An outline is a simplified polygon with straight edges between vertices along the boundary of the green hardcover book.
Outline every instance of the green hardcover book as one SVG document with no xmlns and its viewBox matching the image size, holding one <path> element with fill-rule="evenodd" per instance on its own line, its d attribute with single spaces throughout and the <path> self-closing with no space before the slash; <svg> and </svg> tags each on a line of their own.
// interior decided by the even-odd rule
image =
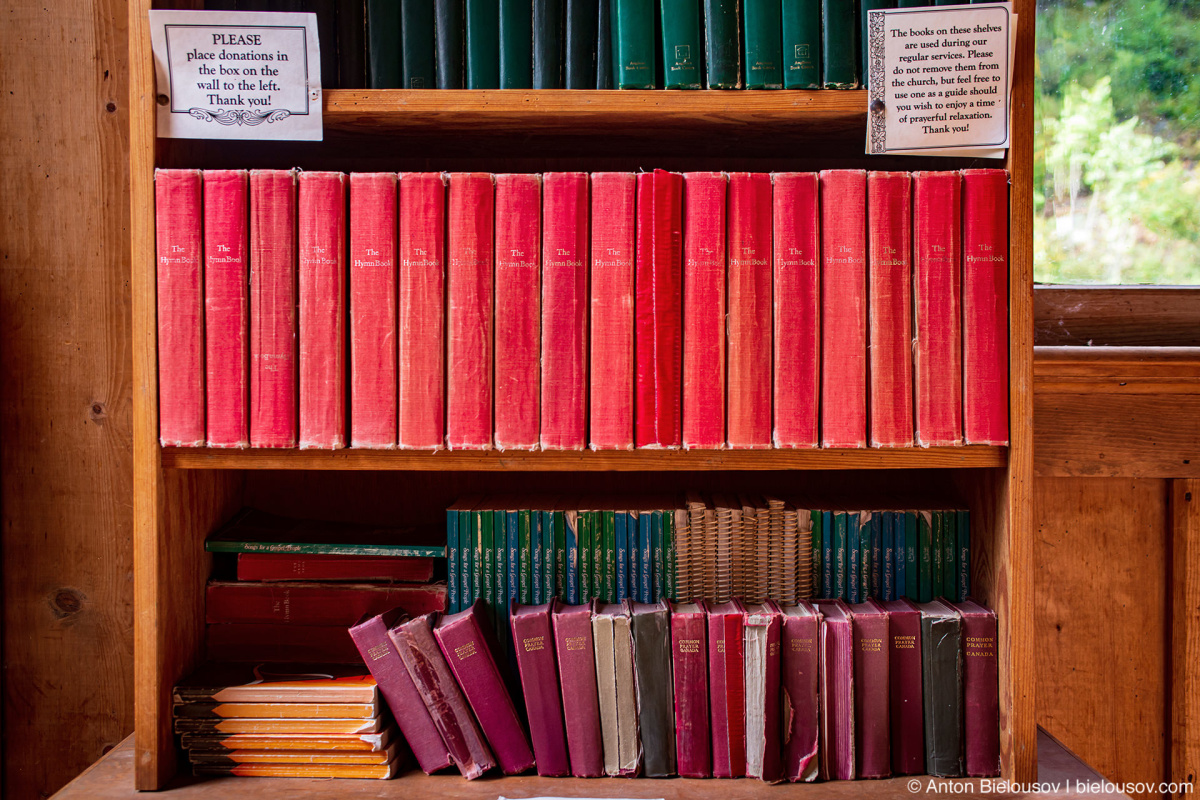
<svg viewBox="0 0 1200 800">
<path fill-rule="evenodd" d="M 567 602 L 567 558 L 565 518 L 564 512 L 556 509 L 553 513 L 554 547 L 555 555 L 555 596 L 563 602 Z"/>
<path fill-rule="evenodd" d="M 933 514 L 929 511 L 917 511 L 919 551 L 919 602 L 929 602 L 934 598 L 933 587 L 932 556 L 933 550 Z"/>
<path fill-rule="evenodd" d="M 376 89 L 401 88 L 401 49 L 396 46 L 401 29 L 401 0 L 367 0 L 366 8 L 367 44 L 367 76 L 369 88 Z"/>
<path fill-rule="evenodd" d="M 556 595 L 556 566 L 554 516 L 552 511 L 544 510 L 540 512 L 540 520 L 541 544 L 543 553 L 542 560 L 542 602 L 550 602 Z"/>
<path fill-rule="evenodd" d="M 943 586 L 943 562 L 944 548 L 943 544 L 944 530 L 944 521 L 943 512 L 935 510 L 931 512 L 932 517 L 931 550 L 931 591 L 933 598 L 941 597 Z"/>
<path fill-rule="evenodd" d="M 744 84 L 747 89 L 783 89 L 782 42 L 780 33 L 781 15 L 781 0 L 743 0 L 742 16 L 743 20 Z"/>
<path fill-rule="evenodd" d="M 871 596 L 871 578 L 873 561 L 872 548 L 872 533 L 874 513 L 870 511 L 862 511 L 859 515 L 859 573 L 858 577 L 861 602 L 865 602 Z"/>
<path fill-rule="evenodd" d="M 821 30 L 821 0 L 782 0 L 781 8 L 782 20 L 781 30 L 782 34 L 783 76 L 785 89 L 821 89 L 820 52 Z"/>
<path fill-rule="evenodd" d="M 652 510 L 651 541 L 652 573 L 652 587 L 651 602 L 657 602 L 664 596 L 665 586 L 665 566 L 663 545 L 664 515 L 660 509 Z"/>
<path fill-rule="evenodd" d="M 819 510 L 810 510 L 809 514 L 811 521 L 812 562 L 811 566 L 812 574 L 813 598 L 823 598 L 822 572 L 823 568 L 823 513 Z"/>
<path fill-rule="evenodd" d="M 970 572 L 971 568 L 970 547 L 970 511 L 960 509 L 957 513 L 957 549 L 958 553 L 956 595 L 956 602 L 964 602 L 970 595 Z"/>
<path fill-rule="evenodd" d="M 499 18 L 499 5 L 497 0 L 466 0 L 465 6 L 466 48 L 466 84 L 468 89 L 500 89 L 499 64 L 500 39 L 497 33 L 500 25 Z"/>
<path fill-rule="evenodd" d="M 602 560 L 603 568 L 603 596 L 606 602 L 610 603 L 617 602 L 616 595 L 615 510 L 606 509 L 601 514 L 603 534 L 603 556 Z"/>
<path fill-rule="evenodd" d="M 896 8 L 896 0 L 860 0 L 860 21 L 858 50 L 859 54 L 859 73 L 863 87 L 868 87 L 868 77 L 869 25 L 869 11 Z"/>
<path fill-rule="evenodd" d="M 703 85 L 701 69 L 701 25 L 700 0 L 660 0 L 662 59 L 665 89 L 701 89 Z"/>
<path fill-rule="evenodd" d="M 495 584 L 494 541 L 494 527 L 493 512 L 489 510 L 481 510 L 476 512 L 480 529 L 480 555 L 482 563 L 480 570 L 482 585 L 478 596 L 484 600 L 490 610 L 496 608 L 498 597 Z"/>
<path fill-rule="evenodd" d="M 459 511 L 460 546 L 462 550 L 462 556 L 460 560 L 460 609 L 465 609 L 472 603 L 474 587 L 473 583 L 475 546 L 473 540 L 474 535 L 470 508 Z"/>
<path fill-rule="evenodd" d="M 400 32 L 401 46 L 400 53 L 402 73 L 400 87 L 410 89 L 435 89 L 435 38 L 433 4 L 427 0 L 400 0 Z"/>
<path fill-rule="evenodd" d="M 459 609 L 459 591 L 460 577 L 459 573 L 461 554 L 459 543 L 458 509 L 456 503 L 446 510 L 447 558 L 447 605 L 449 613 L 456 613 Z"/>
<path fill-rule="evenodd" d="M 742 78 L 740 0 L 703 0 L 705 41 L 706 89 L 743 89 Z"/>
<path fill-rule="evenodd" d="M 686 524 L 686 513 L 678 509 L 669 509 L 664 511 L 664 539 L 663 543 L 665 566 L 665 581 L 666 597 L 674 602 L 678 602 L 677 591 L 677 580 L 676 571 L 677 567 L 676 550 L 677 532 L 680 526 Z"/>
<path fill-rule="evenodd" d="M 533 62 L 532 15 L 533 6 L 529 0 L 499 0 L 499 51 L 498 65 L 500 89 L 532 89 Z"/>
<path fill-rule="evenodd" d="M 493 510 L 493 532 L 492 536 L 493 548 L 495 599 L 495 628 L 502 652 L 506 649 L 507 643 L 509 600 L 507 590 L 507 572 L 506 568 L 507 556 L 507 512 L 497 506 Z"/>
<path fill-rule="evenodd" d="M 604 590 L 604 576 L 605 572 L 604 557 L 605 553 L 602 514 L 597 510 L 587 511 L 592 538 L 592 597 L 601 600 L 605 597 Z"/>
<path fill-rule="evenodd" d="M 518 541 L 519 545 L 518 556 L 518 584 L 519 602 L 523 604 L 533 604 L 533 583 L 532 564 L 533 556 L 531 536 L 531 510 L 521 508 L 518 512 Z"/>
<path fill-rule="evenodd" d="M 955 600 L 957 593 L 956 584 L 958 575 L 957 560 L 957 511 L 953 510 L 942 511 L 943 523 L 942 552 L 943 576 L 941 595 L 949 600 Z"/>
<path fill-rule="evenodd" d="M 855 89 L 859 87 L 857 44 L 857 29 L 858 25 L 857 4 L 848 0 L 822 0 L 823 25 L 822 46 L 822 81 L 824 89 Z"/>
<path fill-rule="evenodd" d="M 916 602 L 919 598 L 920 573 L 919 560 L 920 547 L 918 537 L 917 512 L 907 511 L 902 513 L 905 533 L 905 552 L 903 556 L 905 560 L 905 585 L 903 589 L 904 596 Z"/>
<path fill-rule="evenodd" d="M 579 584 L 580 588 L 580 602 L 585 603 L 595 597 L 592 593 L 592 550 L 591 520 L 587 513 L 581 510 L 578 515 Z"/>
<path fill-rule="evenodd" d="M 848 595 L 847 586 L 847 565 L 848 561 L 847 544 L 847 522 L 848 514 L 844 511 L 836 511 L 833 515 L 833 548 L 834 568 L 833 572 L 834 582 L 832 599 L 847 599 Z"/>
<path fill-rule="evenodd" d="M 612 0 L 611 22 L 613 37 L 613 57 L 616 89 L 652 89 L 656 88 L 655 0 Z"/>
</svg>

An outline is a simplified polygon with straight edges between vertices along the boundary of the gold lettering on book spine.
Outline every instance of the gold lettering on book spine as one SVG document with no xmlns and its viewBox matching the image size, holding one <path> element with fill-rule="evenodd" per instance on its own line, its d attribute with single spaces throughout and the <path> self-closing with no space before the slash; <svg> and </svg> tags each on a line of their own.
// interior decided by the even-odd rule
<svg viewBox="0 0 1200 800">
<path fill-rule="evenodd" d="M 681 653 L 700 653 L 700 640 L 696 639 L 680 639 L 678 642 L 678 651 Z"/>
<path fill-rule="evenodd" d="M 526 652 L 531 652 L 544 650 L 544 636 L 527 637 L 523 639 L 523 647 Z"/>
<path fill-rule="evenodd" d="M 477 650 L 474 642 L 472 641 L 456 647 L 454 651 L 456 656 L 460 661 L 470 657 L 476 654 Z"/>
<path fill-rule="evenodd" d="M 368 649 L 368 655 L 372 661 L 378 660 L 388 655 L 389 651 L 388 645 L 385 643 L 381 643 Z"/>
</svg>

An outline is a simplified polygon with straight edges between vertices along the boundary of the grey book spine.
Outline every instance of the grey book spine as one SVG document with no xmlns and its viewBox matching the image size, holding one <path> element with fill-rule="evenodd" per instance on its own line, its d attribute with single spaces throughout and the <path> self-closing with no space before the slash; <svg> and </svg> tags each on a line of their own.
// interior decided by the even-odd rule
<svg viewBox="0 0 1200 800">
<path fill-rule="evenodd" d="M 630 602 L 639 727 L 644 759 L 643 772 L 648 777 L 668 777 L 676 774 L 676 761 L 669 609 L 666 603 L 648 604 Z"/>
<path fill-rule="evenodd" d="M 924 714 L 926 769 L 929 774 L 938 777 L 962 777 L 964 767 L 962 697 L 961 617 L 952 609 L 937 601 L 921 604 L 922 672 L 924 690 Z"/>
</svg>

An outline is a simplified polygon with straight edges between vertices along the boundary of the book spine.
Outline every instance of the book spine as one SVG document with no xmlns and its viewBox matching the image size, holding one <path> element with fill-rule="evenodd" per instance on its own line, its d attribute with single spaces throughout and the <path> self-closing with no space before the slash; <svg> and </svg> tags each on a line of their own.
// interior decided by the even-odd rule
<svg viewBox="0 0 1200 800">
<path fill-rule="evenodd" d="M 541 515 L 539 511 L 530 510 L 529 516 L 531 564 L 531 573 L 530 577 L 532 604 L 539 605 L 549 600 L 543 596 L 544 578 L 544 571 L 541 526 Z"/>
<path fill-rule="evenodd" d="M 931 515 L 932 520 L 931 529 L 931 599 L 943 596 L 944 576 L 944 555 L 945 519 L 942 511 L 933 511 Z"/>
<path fill-rule="evenodd" d="M 616 574 L 617 557 L 616 552 L 616 515 L 614 511 L 607 510 L 601 513 L 601 523 L 603 530 L 603 570 L 602 596 L 606 603 L 617 603 Z"/>
<path fill-rule="evenodd" d="M 485 532 L 490 530 L 490 521 L 491 511 L 474 510 L 470 515 L 472 558 L 472 592 L 470 598 L 471 604 L 485 598 L 487 588 L 484 579 L 486 571 L 488 548 L 485 541 Z"/>
<path fill-rule="evenodd" d="M 783 779 L 783 763 L 780 743 L 784 721 L 781 713 L 782 709 L 782 615 L 775 611 L 770 615 L 770 621 L 767 626 L 766 657 L 764 684 L 766 703 L 763 711 L 765 739 L 761 779 L 775 784 Z"/>
<path fill-rule="evenodd" d="M 963 680 L 965 772 L 970 777 L 987 777 L 1000 775 L 997 633 L 997 618 L 992 611 L 963 611 Z"/>
<path fill-rule="evenodd" d="M 492 449 L 492 398 L 493 220 L 494 200 L 492 175 L 483 173 L 455 173 L 450 176 L 448 214 L 447 420 L 447 445 L 452 449 Z"/>
<path fill-rule="evenodd" d="M 833 513 L 829 511 L 821 511 L 823 557 L 822 555 L 822 592 L 820 596 L 825 599 L 832 599 L 836 597 L 834 585 L 834 572 L 835 550 L 833 526 Z"/>
<path fill-rule="evenodd" d="M 531 518 L 529 510 L 521 509 L 517 513 L 518 551 L 518 600 L 523 604 L 533 604 L 533 589 L 531 535 Z"/>
<path fill-rule="evenodd" d="M 822 668 L 825 698 L 822 716 L 829 720 L 829 735 L 826 739 L 830 769 L 828 777 L 839 780 L 852 780 L 856 778 L 856 743 L 854 735 L 854 681 L 853 634 L 850 618 L 826 620 L 826 630 L 822 633 L 824 662 Z"/>
<path fill-rule="evenodd" d="M 782 20 L 783 79 L 785 89 L 819 89 L 822 85 L 820 62 L 821 32 L 821 0 L 782 0 L 781 6 Z"/>
<path fill-rule="evenodd" d="M 247 173 L 243 170 L 207 170 L 203 172 L 204 321 L 205 407 L 202 419 L 207 421 L 207 446 L 244 448 L 249 446 L 248 399 L 248 310 L 248 194 Z M 162 402 L 162 372 L 160 367 L 160 410 Z M 164 343 L 160 333 L 159 345 L 161 353 Z"/>
<path fill-rule="evenodd" d="M 627 599 L 632 599 L 632 594 L 630 590 L 629 571 L 630 553 L 627 523 L 629 517 L 623 512 L 615 512 L 614 517 L 614 531 L 616 562 L 616 602 L 622 602 Z"/>
<path fill-rule="evenodd" d="M 953 601 L 956 596 L 956 583 L 958 578 L 957 517 L 957 511 L 948 510 L 943 512 L 942 558 L 943 562 L 941 596 Z"/>
<path fill-rule="evenodd" d="M 963 364 L 963 414 L 964 438 L 967 444 L 1007 445 L 1009 441 L 1008 426 L 1008 177 L 1005 170 L 964 170 L 962 180 L 963 210 L 962 360 Z"/>
<path fill-rule="evenodd" d="M 328 556 L 318 555 L 256 553 L 239 553 L 237 557 L 237 581 L 312 581 L 405 582 L 422 583 L 429 582 L 433 575 L 433 558 Z"/>
<path fill-rule="evenodd" d="M 498 449 L 535 450 L 538 444 L 540 392 L 539 375 L 542 341 L 540 328 L 541 302 L 542 179 L 538 174 L 496 175 L 496 217 L 504 223 L 496 227 L 495 292 L 495 442 Z"/>
<path fill-rule="evenodd" d="M 366 614 L 380 614 L 398 605 L 410 613 L 442 612 L 446 606 L 446 588 L 437 586 L 377 584 L 263 583 L 238 581 L 210 583 L 206 588 L 206 621 L 211 624 L 251 623 L 270 623 L 299 626 L 341 625 L 348 627 Z"/>
<path fill-rule="evenodd" d="M 511 649 L 511 640 L 510 617 L 512 609 L 512 601 L 508 593 L 507 558 L 507 512 L 502 510 L 495 510 L 492 515 L 493 523 L 493 557 L 496 603 L 492 609 L 500 656 L 509 654 Z"/>
<path fill-rule="evenodd" d="M 932 512 L 926 511 L 919 511 L 917 515 L 919 550 L 919 573 L 918 596 L 919 602 L 929 602 L 934 598 L 933 586 L 933 577 L 934 525 Z"/>
<path fill-rule="evenodd" d="M 548 607 L 535 613 L 524 613 L 512 616 L 513 637 L 537 769 L 540 776 L 564 776 L 570 774 L 570 768 L 558 674 L 556 665 L 551 613 Z"/>
<path fill-rule="evenodd" d="M 824 89 L 858 89 L 859 85 L 857 36 L 858 16 L 856 3 L 839 0 L 822 0 L 822 81 Z"/>
<path fill-rule="evenodd" d="M 533 0 L 499 0 L 499 71 L 500 89 L 533 89 Z"/>
<path fill-rule="evenodd" d="M 611 22 L 613 39 L 615 89 L 656 89 L 655 0 L 611 0 L 612 6 Z"/>
<path fill-rule="evenodd" d="M 703 85 L 701 66 L 701 11 L 700 0 L 659 0 L 661 28 L 661 51 L 665 89 L 701 89 Z"/>
<path fill-rule="evenodd" d="M 665 568 L 663 544 L 663 513 L 657 510 L 652 513 L 651 541 L 652 577 L 653 583 L 651 589 L 650 602 L 658 602 L 665 594 Z"/>
<path fill-rule="evenodd" d="M 671 673 L 672 649 L 669 609 L 663 604 L 652 610 L 639 610 L 634 612 L 630 620 L 633 663 L 635 678 L 637 725 L 640 743 L 638 747 L 644 755 L 644 773 L 646 777 L 668 777 L 675 774 L 676 762 L 673 697 L 673 688 L 669 680 L 663 679 Z"/>
<path fill-rule="evenodd" d="M 865 447 L 867 440 L 867 293 L 866 264 L 866 172 L 858 170 L 830 170 L 821 172 L 822 301 L 821 436 L 824 447 Z"/>
<path fill-rule="evenodd" d="M 428 0 L 399 0 L 401 46 L 400 51 L 400 83 L 394 86 L 373 88 L 431 89 L 436 87 L 435 29 L 434 4 Z M 385 41 L 391 43 L 396 35 L 396 29 L 393 25 L 384 35 L 388 37 Z"/>
<path fill-rule="evenodd" d="M 904 512 L 905 546 L 905 596 L 911 600 L 918 601 L 920 594 L 921 548 L 917 512 Z"/>
<path fill-rule="evenodd" d="M 957 579 L 955 589 L 955 599 L 959 602 L 966 600 L 970 595 L 971 552 L 970 541 L 970 512 L 966 510 L 958 510 L 956 530 L 957 538 Z"/>
<path fill-rule="evenodd" d="M 847 574 L 849 566 L 847 562 L 849 553 L 848 540 L 848 515 L 844 512 L 835 512 L 834 517 L 834 538 L 833 555 L 835 564 L 834 575 L 834 590 L 832 594 L 832 599 L 848 599 Z"/>
<path fill-rule="evenodd" d="M 880 520 L 882 559 L 882 573 L 880 585 L 880 599 L 890 601 L 896 599 L 895 590 L 895 551 L 894 524 L 894 512 L 885 512 L 879 514 Z"/>
<path fill-rule="evenodd" d="M 887 9 L 896 7 L 896 0 L 860 0 L 859 9 L 858 48 L 858 69 L 862 88 L 869 88 L 868 84 L 869 72 L 868 68 L 869 52 L 869 29 L 870 11 Z"/>
<path fill-rule="evenodd" d="M 447 567 L 448 613 L 455 613 L 461 609 L 460 593 L 462 556 L 460 543 L 459 514 L 457 510 L 446 510 L 447 545 L 446 549 Z"/>
<path fill-rule="evenodd" d="M 462 553 L 460 567 L 460 610 L 470 606 L 475 598 L 475 556 L 477 541 L 475 528 L 473 524 L 471 511 L 459 511 L 459 526 L 460 548 Z"/>
<path fill-rule="evenodd" d="M 681 777 L 708 778 L 712 773 L 709 737 L 708 679 L 706 619 L 703 613 L 676 613 L 672 615 L 670 628 L 674 703 L 674 731 L 678 773 Z"/>
<path fill-rule="evenodd" d="M 906 596 L 907 586 L 907 551 L 905 531 L 905 516 L 903 511 L 892 512 L 892 523 L 894 539 L 894 554 L 895 574 L 893 586 L 894 590 L 893 596 L 887 599 L 893 600 L 900 599 Z"/>
<path fill-rule="evenodd" d="M 819 682 L 818 639 L 820 616 L 813 614 L 806 616 L 785 616 L 783 620 L 782 645 L 781 686 L 784 707 L 783 768 L 785 777 L 792 782 L 810 782 L 817 777 L 819 738 Z"/>
<path fill-rule="evenodd" d="M 250 315 L 250 438 L 252 447 L 288 448 L 297 446 L 297 289 L 296 179 L 294 172 L 279 170 L 253 170 L 250 175 L 251 210 Z"/>
<path fill-rule="evenodd" d="M 639 518 L 639 542 L 638 546 L 639 574 L 639 580 L 638 601 L 646 603 L 652 602 L 654 564 L 653 566 L 653 529 L 654 525 L 653 512 L 649 511 L 641 511 Z"/>
<path fill-rule="evenodd" d="M 819 442 L 818 432 L 820 385 L 821 330 L 818 321 L 820 317 L 820 227 L 818 223 L 818 175 L 814 173 L 778 173 L 773 176 L 773 261 L 774 342 L 773 387 L 774 415 L 773 441 L 776 447 L 817 447 Z"/>
<path fill-rule="evenodd" d="M 852 604 L 862 602 L 860 576 L 861 578 L 861 551 L 859 514 L 846 514 L 847 535 L 846 540 L 847 561 L 846 592 L 846 601 Z"/>
<path fill-rule="evenodd" d="M 599 0 L 598 5 L 598 12 L 596 52 L 596 72 L 594 89 L 609 90 L 613 88 L 613 49 L 611 15 L 611 0 Z"/>
<path fill-rule="evenodd" d="M 566 522 L 564 512 L 560 511 L 548 512 L 552 514 L 553 522 L 555 573 L 554 578 L 555 586 L 554 597 L 563 602 L 568 602 L 567 585 L 567 574 L 568 554 L 566 544 Z"/>
<path fill-rule="evenodd" d="M 360 658 L 344 623 L 333 625 L 282 625 L 272 622 L 266 623 L 213 624 L 205 626 L 205 651 L 208 658 L 217 661 L 267 661 L 281 663 L 315 663 L 354 664 L 360 662 Z"/>
<path fill-rule="evenodd" d="M 366 65 L 366 0 L 357 1 L 337 4 L 335 11 L 337 35 L 337 65 L 338 87 L 345 89 L 367 88 Z"/>
<path fill-rule="evenodd" d="M 433 0 L 436 66 L 436 85 L 438 89 L 461 89 L 465 88 L 464 71 L 464 39 L 465 17 L 464 0 Z"/>
<path fill-rule="evenodd" d="M 630 511 L 628 517 L 627 535 L 630 565 L 629 582 L 629 596 L 632 601 L 641 602 L 641 565 L 642 561 L 640 551 L 640 513 L 636 511 Z"/>
<path fill-rule="evenodd" d="M 884 582 L 883 575 L 884 560 L 883 555 L 883 515 L 879 512 L 873 512 L 871 519 L 871 553 L 870 568 L 869 597 L 881 600 Z"/>
<path fill-rule="evenodd" d="M 911 316 L 912 257 L 911 243 L 911 178 L 908 172 L 871 172 L 868 177 L 869 326 L 870 378 L 870 438 L 872 447 L 907 447 L 912 445 L 913 436 Z"/>
<path fill-rule="evenodd" d="M 706 89 L 743 89 L 741 47 L 741 0 L 703 0 L 706 71 Z"/>
<path fill-rule="evenodd" d="M 720 660 L 721 668 L 725 671 L 724 687 L 726 695 L 727 738 L 722 741 L 722 747 L 727 748 L 729 763 L 728 775 L 718 768 L 716 756 L 716 745 L 714 741 L 714 777 L 744 777 L 746 770 L 746 738 L 743 616 L 739 614 L 727 614 L 720 617 L 724 635 L 724 655 Z"/>
<path fill-rule="evenodd" d="M 740 715 L 745 712 L 740 708 L 731 708 L 727 690 L 728 671 L 726 665 L 728 650 L 723 617 L 710 613 L 707 620 L 708 624 L 709 700 L 711 712 L 712 777 L 733 777 L 734 758 L 730 746 L 730 715 L 735 712 Z"/>
<path fill-rule="evenodd" d="M 401 84 L 401 49 L 396 46 L 397 32 L 401 30 L 401 5 L 404 0 L 366 0 L 367 87 L 375 89 L 401 88 L 407 84 Z"/>
<path fill-rule="evenodd" d="M 494 518 L 498 512 L 488 511 L 480 511 L 479 557 L 482 563 L 480 569 L 480 578 L 482 582 L 482 587 L 478 597 L 486 603 L 486 609 L 493 610 L 499 607 L 498 603 L 503 595 L 503 588 L 496 585 L 495 559 Z"/>
<path fill-rule="evenodd" d="M 925 767 L 928 774 L 937 777 L 958 777 L 963 775 L 963 698 L 961 638 L 962 634 L 962 622 L 958 615 L 927 617 L 922 613 L 922 676 L 924 689 Z"/>
<path fill-rule="evenodd" d="M 499 61 L 500 38 L 497 34 L 500 23 L 500 11 L 498 0 L 465 0 L 466 76 L 466 89 L 500 89 Z"/>
<path fill-rule="evenodd" d="M 726 307 L 726 213 L 727 177 L 722 172 L 684 174 L 683 374 L 682 419 L 684 448 L 722 448 L 725 436 L 725 385 L 726 363 L 725 333 Z"/>
<path fill-rule="evenodd" d="M 677 593 L 676 530 L 676 510 L 667 509 L 663 511 L 663 541 L 664 563 L 664 587 L 663 596 L 671 600 L 678 600 Z"/>
<path fill-rule="evenodd" d="M 889 631 L 890 645 L 889 660 L 891 751 L 892 771 L 899 776 L 924 773 L 924 734 L 921 663 L 921 636 L 920 613 L 914 610 L 893 611 L 889 608 Z"/>
<path fill-rule="evenodd" d="M 518 512 L 514 511 L 505 511 L 504 516 L 504 524 L 506 535 L 506 564 L 507 598 L 509 607 L 521 602 L 520 583 L 520 548 Z"/>
<path fill-rule="evenodd" d="M 599 20 L 598 4 L 609 0 L 566 0 L 565 19 L 564 67 L 565 89 L 589 89 L 596 88 L 597 27 Z"/>
<path fill-rule="evenodd" d="M 604 544 L 602 514 L 596 510 L 586 512 L 592 545 L 591 580 L 591 595 L 593 599 L 604 600 L 605 595 L 603 587 L 605 570 L 604 563 L 605 551 Z"/>
<path fill-rule="evenodd" d="M 533 22 L 533 53 L 532 72 L 534 89 L 560 89 L 564 87 L 563 52 L 564 12 L 565 0 L 533 0 L 532 18 Z"/>
<path fill-rule="evenodd" d="M 770 447 L 771 441 L 772 217 L 772 183 L 767 173 L 732 173 L 729 178 L 729 233 L 727 333 L 728 371 L 727 394 L 728 414 L 727 427 L 728 447 L 737 449 Z"/>
<path fill-rule="evenodd" d="M 859 563 L 859 570 L 860 601 L 865 603 L 872 595 L 872 569 L 874 561 L 873 554 L 873 533 L 875 529 L 874 522 L 877 516 L 870 512 L 860 512 L 859 533 L 860 556 Z"/>
<path fill-rule="evenodd" d="M 542 511 L 541 516 L 541 536 L 543 555 L 542 594 L 544 602 L 549 602 L 556 597 L 556 588 L 558 564 L 556 559 L 555 544 L 557 533 L 554 523 L 554 513 L 549 511 Z"/>
<path fill-rule="evenodd" d="M 853 620 L 854 633 L 855 705 L 856 732 L 855 741 L 857 761 L 856 768 L 858 778 L 881 778 L 890 776 L 891 770 L 889 714 L 889 632 L 887 615 L 882 613 L 856 614 Z"/>
<path fill-rule="evenodd" d="M 563 713 L 572 775 L 576 777 L 599 777 L 605 774 L 591 616 L 586 608 L 578 608 L 566 613 L 554 613 L 555 647 L 562 693 Z"/>
<path fill-rule="evenodd" d="M 395 448 L 397 432 L 397 271 L 396 267 L 397 207 L 396 176 L 392 173 L 355 173 L 350 176 L 350 244 L 351 410 L 351 447 L 386 449 Z"/>
<path fill-rule="evenodd" d="M 579 563 L 579 602 L 586 602 L 595 598 L 592 592 L 593 550 L 592 540 L 591 517 L 587 512 L 580 511 L 577 518 Z"/>
<path fill-rule="evenodd" d="M 744 83 L 746 89 L 783 89 L 782 46 L 780 31 L 782 10 L 780 0 L 742 0 L 743 23 Z"/>
<path fill-rule="evenodd" d="M 580 571 L 581 553 L 579 538 L 579 519 L 576 511 L 567 511 L 563 513 L 564 529 L 564 546 L 566 558 L 565 586 L 567 595 L 566 602 L 570 604 L 577 604 L 583 601 L 581 589 Z"/>
<path fill-rule="evenodd" d="M 812 584 L 811 598 L 821 598 L 824 586 L 823 582 L 823 529 L 821 511 L 809 511 L 810 528 L 811 564 L 810 572 Z M 800 566 L 802 573 L 808 565 L 801 562 Z"/>
</svg>

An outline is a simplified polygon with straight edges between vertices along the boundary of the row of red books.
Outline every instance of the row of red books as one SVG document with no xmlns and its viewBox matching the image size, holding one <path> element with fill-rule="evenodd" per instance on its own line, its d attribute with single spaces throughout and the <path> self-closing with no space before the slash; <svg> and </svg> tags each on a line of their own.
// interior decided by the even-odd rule
<svg viewBox="0 0 1200 800">
<path fill-rule="evenodd" d="M 164 445 L 217 447 L 553 449 L 836 447 L 1001 444 L 1008 442 L 1008 177 L 1002 169 L 953 172 L 689 173 L 378 173 L 158 170 L 156 180 L 160 440 Z"/>
</svg>

